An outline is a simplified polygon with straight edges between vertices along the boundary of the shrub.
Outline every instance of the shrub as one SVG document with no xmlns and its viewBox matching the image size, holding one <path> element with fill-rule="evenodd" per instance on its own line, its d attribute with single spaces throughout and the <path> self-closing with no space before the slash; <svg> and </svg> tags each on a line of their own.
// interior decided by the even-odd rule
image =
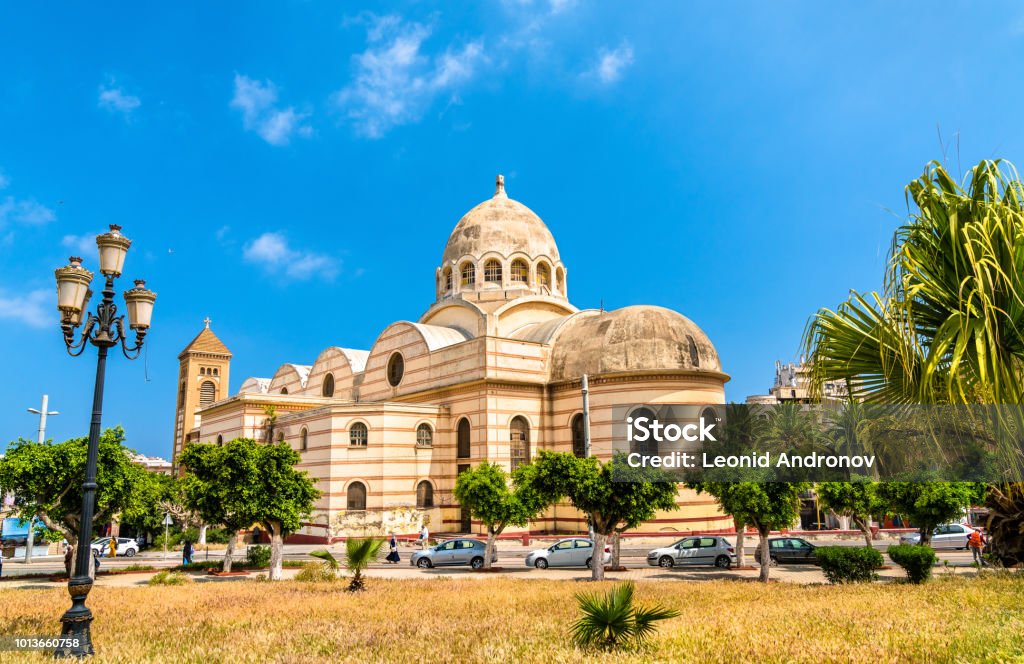
<svg viewBox="0 0 1024 664">
<path fill-rule="evenodd" d="M 832 546 L 817 548 L 815 552 L 819 563 L 826 578 L 830 583 L 849 583 L 874 581 L 877 577 L 876 569 L 882 566 L 883 560 L 881 553 L 874 549 L 865 547 L 846 547 Z"/>
<path fill-rule="evenodd" d="M 634 606 L 635 585 L 631 582 L 625 582 L 614 587 L 606 593 L 577 594 L 576 598 L 582 615 L 571 627 L 573 641 L 580 647 L 595 646 L 611 649 L 629 643 L 641 646 L 656 630 L 654 622 L 679 616 L 679 611 L 661 606 L 645 607 Z"/>
<path fill-rule="evenodd" d="M 259 568 L 269 567 L 271 552 L 270 548 L 266 546 L 250 546 L 247 550 L 246 557 L 247 565 L 252 567 Z"/>
<path fill-rule="evenodd" d="M 183 573 L 169 570 L 163 570 L 155 575 L 148 581 L 148 585 L 153 586 L 163 585 L 172 586 L 184 585 L 192 582 L 192 579 Z"/>
<path fill-rule="evenodd" d="M 207 560 L 205 561 L 197 561 L 184 565 L 179 565 L 174 568 L 176 570 L 210 570 L 212 569 L 221 570 L 223 566 L 223 560 Z"/>
<path fill-rule="evenodd" d="M 933 567 L 937 558 L 935 551 L 931 547 L 916 545 L 894 545 L 889 547 L 887 554 L 892 561 L 904 569 L 910 582 L 916 584 L 924 582 L 931 577 Z"/>
<path fill-rule="evenodd" d="M 295 578 L 297 581 L 312 582 L 331 582 L 339 580 L 338 575 L 322 563 L 314 562 L 306 562 L 298 573 Z"/>
</svg>

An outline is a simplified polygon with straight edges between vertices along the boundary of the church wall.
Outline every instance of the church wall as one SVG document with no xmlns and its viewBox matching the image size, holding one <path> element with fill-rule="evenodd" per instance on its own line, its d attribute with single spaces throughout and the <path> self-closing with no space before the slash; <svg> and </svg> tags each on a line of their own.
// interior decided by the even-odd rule
<svg viewBox="0 0 1024 664">
<path fill-rule="evenodd" d="M 323 395 L 323 382 L 328 373 L 333 376 L 335 386 L 333 399 L 351 400 L 353 396 L 353 372 L 348 359 L 340 349 L 334 348 L 328 348 L 321 353 L 312 367 L 302 394 L 309 396 L 319 397 Z"/>
</svg>

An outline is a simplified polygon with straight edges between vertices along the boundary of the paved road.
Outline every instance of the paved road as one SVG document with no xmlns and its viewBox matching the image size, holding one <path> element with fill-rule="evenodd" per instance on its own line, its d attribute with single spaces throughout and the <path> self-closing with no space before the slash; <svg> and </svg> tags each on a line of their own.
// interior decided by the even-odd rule
<svg viewBox="0 0 1024 664">
<path fill-rule="evenodd" d="M 21 560 L 4 560 L 3 577 L 15 577 L 30 574 L 64 574 L 63 558 L 58 556 L 36 557 L 31 565 L 26 566 Z M 180 564 L 180 553 L 169 553 L 167 558 L 162 552 L 144 552 L 133 558 L 101 559 L 101 570 L 121 569 L 134 565 L 147 565 L 159 568 L 172 567 Z M 537 548 L 543 548 L 544 543 L 535 543 L 529 547 L 524 547 L 518 542 L 513 543 L 505 541 L 498 544 L 498 565 L 508 569 L 525 568 L 523 561 L 527 553 Z M 621 563 L 628 568 L 647 569 L 646 554 L 653 546 L 635 547 L 624 543 L 621 549 Z M 948 564 L 953 567 L 969 567 L 973 559 L 969 551 L 937 551 L 940 565 Z M 311 551 L 323 549 L 324 545 L 285 545 L 285 560 L 317 560 L 308 555 Z M 379 562 L 370 566 L 375 569 L 394 569 L 409 566 L 408 560 L 417 547 L 405 545 L 400 548 L 402 562 L 397 566 Z M 197 551 L 194 557 L 195 561 L 223 559 L 223 550 L 209 552 Z M 754 546 L 745 547 L 747 565 L 754 565 Z M 336 544 L 328 548 L 336 557 L 343 558 L 343 548 Z M 858 546 L 856 541 L 841 541 L 828 544 Z M 889 542 L 880 542 L 875 546 L 883 552 L 888 548 Z M 240 561 L 244 559 L 244 548 L 235 558 Z M 666 546 L 671 543 L 667 541 L 656 546 Z"/>
</svg>

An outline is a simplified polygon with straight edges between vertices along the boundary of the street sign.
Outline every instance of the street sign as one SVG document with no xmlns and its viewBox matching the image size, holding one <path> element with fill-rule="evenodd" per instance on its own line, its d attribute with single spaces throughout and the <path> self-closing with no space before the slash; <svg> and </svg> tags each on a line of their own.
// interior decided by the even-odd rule
<svg viewBox="0 0 1024 664">
<path fill-rule="evenodd" d="M 162 523 L 166 526 L 173 525 L 173 521 L 169 513 L 167 514 L 166 514 L 164 519 Z"/>
</svg>

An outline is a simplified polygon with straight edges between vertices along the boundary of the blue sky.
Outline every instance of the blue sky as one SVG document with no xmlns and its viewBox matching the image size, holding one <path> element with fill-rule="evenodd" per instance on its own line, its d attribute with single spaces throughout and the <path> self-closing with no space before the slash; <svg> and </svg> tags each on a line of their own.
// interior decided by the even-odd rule
<svg viewBox="0 0 1024 664">
<path fill-rule="evenodd" d="M 530 206 L 550 225 L 569 271 L 570 298 L 580 308 L 648 303 L 679 309 L 710 334 L 730 375 L 729 399 L 767 391 L 776 359 L 794 359 L 807 317 L 822 305 L 835 306 L 851 288 L 877 288 L 892 231 L 907 212 L 902 189 L 931 160 L 946 157 L 954 172 L 986 157 L 1024 160 L 1017 110 L 1024 96 L 1019 65 L 1024 55 L 1024 9 L 1013 3 L 942 3 L 901 13 L 889 3 L 591 3 L 569 0 L 373 4 L 252 1 L 106 5 L 5 3 L 0 10 L 0 340 L 6 353 L 0 391 L 0 441 L 34 435 L 36 421 L 26 411 L 45 391 L 61 414 L 51 420 L 49 434 L 61 439 L 87 431 L 95 354 L 67 358 L 56 321 L 52 270 L 80 251 L 94 267 L 93 234 L 116 222 L 133 241 L 125 277 L 146 279 L 159 296 L 145 359 L 109 363 L 104 424 L 124 423 L 132 445 L 149 454 L 170 455 L 177 354 L 211 316 L 214 330 L 234 352 L 232 391 L 249 375 L 269 376 L 284 360 L 308 364 L 328 345 L 368 348 L 388 322 L 417 318 L 433 300 L 433 276 L 448 234 L 463 212 L 493 193 L 493 176 L 504 172 L 510 195 Z"/>
</svg>

